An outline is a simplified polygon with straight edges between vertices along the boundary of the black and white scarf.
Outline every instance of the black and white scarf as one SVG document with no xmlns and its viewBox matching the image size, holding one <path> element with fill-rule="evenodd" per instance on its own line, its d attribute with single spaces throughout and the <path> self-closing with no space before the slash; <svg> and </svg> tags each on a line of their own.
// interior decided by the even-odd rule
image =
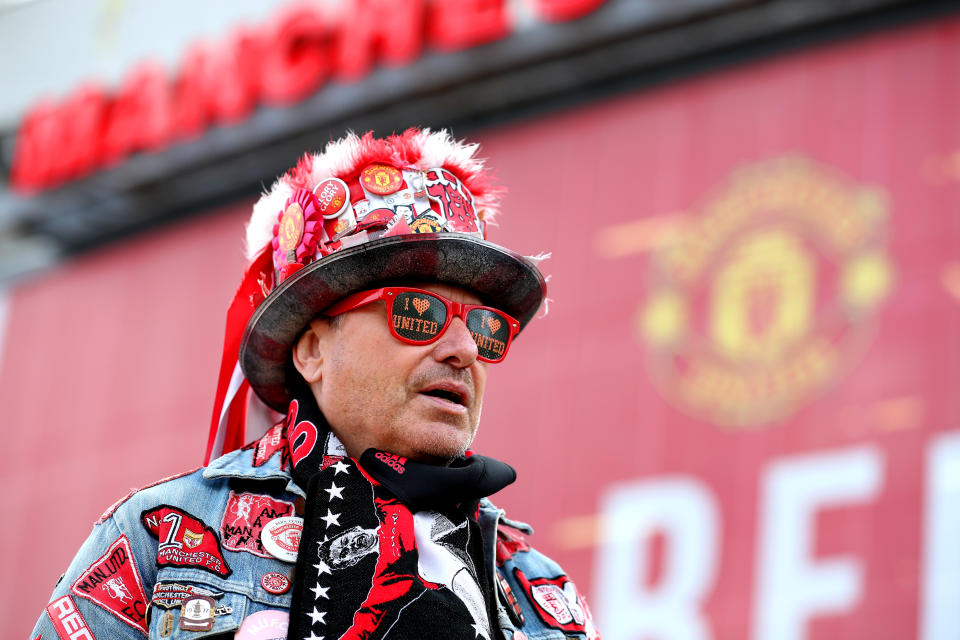
<svg viewBox="0 0 960 640">
<path fill-rule="evenodd" d="M 370 448 L 357 461 L 347 457 L 311 396 L 292 401 L 285 426 L 293 478 L 307 493 L 303 530 L 295 571 L 288 640 L 347 639 L 463 638 L 493 640 L 497 617 L 490 570 L 485 564 L 477 519 L 478 501 L 515 481 L 516 473 L 505 463 L 476 454 L 462 457 L 445 467 L 420 463 Z"/>
</svg>

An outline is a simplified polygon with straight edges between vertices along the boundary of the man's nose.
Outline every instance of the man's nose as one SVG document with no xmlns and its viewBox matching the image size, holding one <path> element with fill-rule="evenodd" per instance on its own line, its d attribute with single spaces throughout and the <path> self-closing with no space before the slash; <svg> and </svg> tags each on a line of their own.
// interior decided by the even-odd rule
<svg viewBox="0 0 960 640">
<path fill-rule="evenodd" d="M 434 344 L 433 356 L 438 362 L 445 362 L 459 368 L 467 368 L 477 360 L 478 348 L 470 332 L 461 318 L 455 316 L 444 333 Z"/>
</svg>

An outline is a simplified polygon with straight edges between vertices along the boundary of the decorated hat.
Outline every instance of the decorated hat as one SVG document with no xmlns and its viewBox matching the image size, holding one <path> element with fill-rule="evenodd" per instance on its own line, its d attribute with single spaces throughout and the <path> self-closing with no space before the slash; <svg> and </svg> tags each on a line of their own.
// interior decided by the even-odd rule
<svg viewBox="0 0 960 640">
<path fill-rule="evenodd" d="M 487 227 L 497 216 L 501 190 L 493 186 L 482 160 L 475 157 L 477 145 L 453 140 L 446 131 L 413 129 L 383 139 L 352 134 L 328 144 L 323 153 L 303 156 L 297 166 L 279 178 L 255 205 L 247 231 L 248 257 L 251 261 L 229 311 L 220 377 L 206 460 L 243 445 L 247 415 L 247 390 L 251 388 L 266 406 L 282 413 L 290 402 L 289 359 L 292 346 L 312 318 L 351 293 L 394 283 L 433 282 L 458 286 L 474 292 L 486 304 L 496 307 L 519 320 L 521 329 L 534 317 L 546 294 L 545 283 L 534 258 L 527 258 L 486 240 Z"/>
</svg>

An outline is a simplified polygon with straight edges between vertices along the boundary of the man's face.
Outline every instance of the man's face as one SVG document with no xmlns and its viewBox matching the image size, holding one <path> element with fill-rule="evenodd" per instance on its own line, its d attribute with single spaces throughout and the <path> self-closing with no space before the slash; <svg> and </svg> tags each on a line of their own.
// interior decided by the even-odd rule
<svg viewBox="0 0 960 640">
<path fill-rule="evenodd" d="M 488 364 L 477 360 L 477 346 L 461 319 L 455 317 L 439 340 L 427 345 L 413 345 L 402 343 L 391 335 L 383 300 L 340 315 L 337 327 L 325 318 L 315 319 L 294 349 L 294 362 L 311 387 L 319 405 L 332 428 L 351 456 L 357 458 L 368 448 L 376 448 L 415 460 L 444 463 L 463 453 L 473 440 L 479 422 Z M 455 301 L 477 304 L 481 301 L 468 291 L 455 287 L 436 284 L 416 284 L 417 288 L 427 289 Z"/>
</svg>

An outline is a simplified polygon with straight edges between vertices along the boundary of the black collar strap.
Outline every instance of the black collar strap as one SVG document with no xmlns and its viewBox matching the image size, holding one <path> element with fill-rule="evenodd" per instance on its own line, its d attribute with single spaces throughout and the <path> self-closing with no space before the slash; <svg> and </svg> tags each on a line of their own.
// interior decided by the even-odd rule
<svg viewBox="0 0 960 640">
<path fill-rule="evenodd" d="M 455 459 L 448 467 L 420 463 L 374 449 L 368 449 L 359 460 L 361 466 L 375 479 L 386 487 L 413 511 L 428 509 L 442 509 L 462 504 L 469 504 L 499 491 L 516 480 L 516 472 L 512 467 L 496 459 L 476 454 Z"/>
</svg>

